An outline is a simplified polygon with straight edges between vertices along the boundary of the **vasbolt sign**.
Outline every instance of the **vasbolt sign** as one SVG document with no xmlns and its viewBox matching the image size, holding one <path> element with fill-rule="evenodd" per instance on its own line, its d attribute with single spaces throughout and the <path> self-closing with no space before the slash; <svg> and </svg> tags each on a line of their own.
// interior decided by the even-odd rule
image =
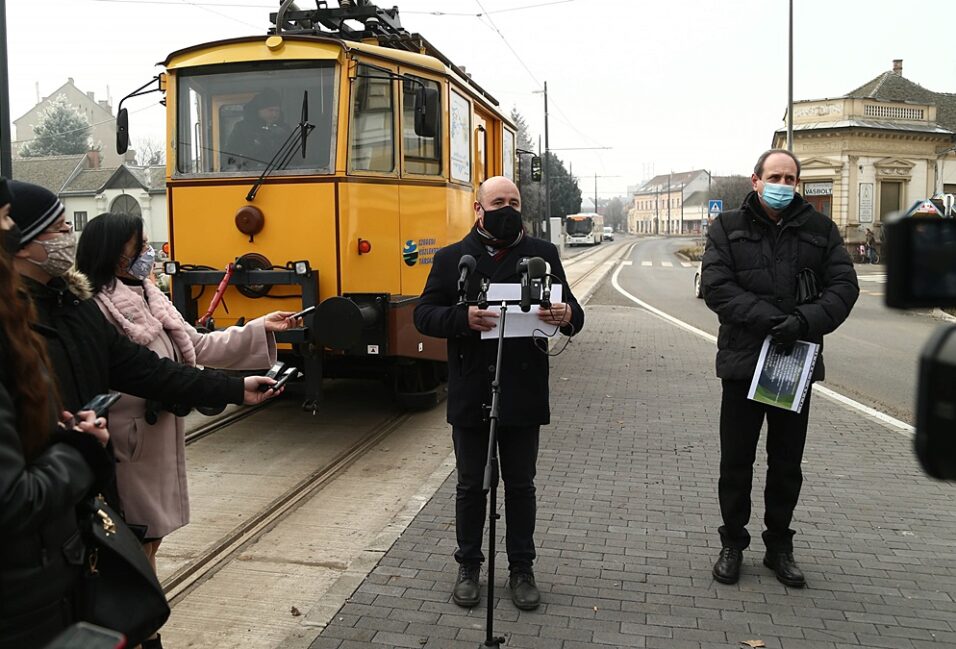
<svg viewBox="0 0 956 649">
<path fill-rule="evenodd" d="M 417 245 L 414 240 L 409 240 L 405 242 L 403 250 L 403 259 L 405 264 L 411 267 L 417 263 L 419 254 Z"/>
</svg>

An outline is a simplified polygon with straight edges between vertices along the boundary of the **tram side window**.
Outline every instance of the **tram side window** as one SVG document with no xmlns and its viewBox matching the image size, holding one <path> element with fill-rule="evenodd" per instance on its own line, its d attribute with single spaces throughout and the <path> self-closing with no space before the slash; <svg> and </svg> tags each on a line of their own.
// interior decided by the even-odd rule
<svg viewBox="0 0 956 649">
<path fill-rule="evenodd" d="M 403 121 L 402 125 L 403 137 L 405 172 L 410 174 L 433 175 L 441 175 L 441 132 L 437 133 L 435 137 L 425 137 L 415 134 L 415 109 L 416 95 L 422 82 L 427 88 L 439 91 L 438 83 L 409 75 L 405 75 L 411 77 L 403 82 Z"/>
<path fill-rule="evenodd" d="M 350 132 L 350 167 L 352 171 L 393 172 L 395 168 L 394 108 L 392 80 L 381 70 L 363 65 L 358 67 L 358 75 L 352 85 L 352 116 Z"/>
</svg>

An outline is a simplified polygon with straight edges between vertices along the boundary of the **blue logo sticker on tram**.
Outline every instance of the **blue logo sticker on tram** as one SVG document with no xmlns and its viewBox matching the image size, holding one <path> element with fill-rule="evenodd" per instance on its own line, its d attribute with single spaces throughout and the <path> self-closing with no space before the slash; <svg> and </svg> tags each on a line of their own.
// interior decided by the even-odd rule
<svg viewBox="0 0 956 649">
<path fill-rule="evenodd" d="M 418 247 L 414 240 L 407 240 L 403 249 L 403 259 L 407 266 L 413 266 L 417 263 L 419 255 L 418 251 Z"/>
</svg>

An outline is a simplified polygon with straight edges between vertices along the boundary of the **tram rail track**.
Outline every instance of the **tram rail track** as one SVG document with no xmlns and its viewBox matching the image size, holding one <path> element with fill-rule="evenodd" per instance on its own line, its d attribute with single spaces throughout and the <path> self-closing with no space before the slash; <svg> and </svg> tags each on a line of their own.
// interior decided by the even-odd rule
<svg viewBox="0 0 956 649">
<path fill-rule="evenodd" d="M 412 416 L 408 413 L 396 413 L 379 422 L 357 441 L 346 448 L 275 498 L 271 502 L 217 541 L 214 545 L 162 581 L 163 587 L 171 606 L 175 606 L 198 586 L 213 576 L 239 554 L 246 547 L 255 542 L 282 520 L 297 509 L 363 456 L 380 441 L 402 425 Z M 203 433 L 207 435 L 226 427 L 245 417 L 239 417 L 222 424 L 213 430 Z"/>
</svg>

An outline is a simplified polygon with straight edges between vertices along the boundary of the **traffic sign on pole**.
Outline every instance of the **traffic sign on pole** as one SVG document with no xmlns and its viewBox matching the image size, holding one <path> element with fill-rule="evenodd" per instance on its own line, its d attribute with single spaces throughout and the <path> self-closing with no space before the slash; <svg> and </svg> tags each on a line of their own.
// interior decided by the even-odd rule
<svg viewBox="0 0 956 649">
<path fill-rule="evenodd" d="M 723 200 L 709 200 L 708 205 L 708 212 L 710 217 L 713 218 L 722 212 L 722 208 Z"/>
</svg>

